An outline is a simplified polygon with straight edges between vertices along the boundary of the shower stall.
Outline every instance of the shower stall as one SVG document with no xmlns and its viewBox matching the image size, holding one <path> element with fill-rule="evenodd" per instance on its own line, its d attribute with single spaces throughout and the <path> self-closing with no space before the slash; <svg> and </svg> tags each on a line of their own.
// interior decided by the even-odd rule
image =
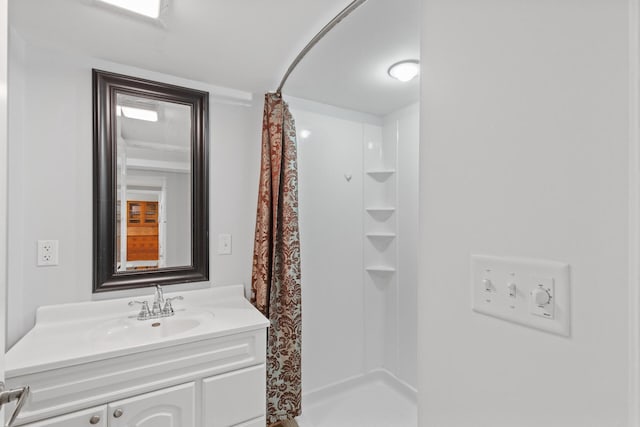
<svg viewBox="0 0 640 427">
<path fill-rule="evenodd" d="M 415 427 L 417 423 L 415 396 L 416 392 L 417 286 L 418 104 L 411 105 L 382 117 L 289 98 L 298 133 L 299 201 L 302 267 L 303 325 L 303 414 L 298 420 L 300 427 Z"/>
<path fill-rule="evenodd" d="M 416 74 L 419 54 L 419 2 L 415 0 L 380 2 L 353 0 L 306 45 L 287 70 L 276 92 L 280 95 L 284 85 L 297 132 L 300 244 L 302 284 L 302 415 L 295 419 L 300 427 L 417 427 L 417 299 L 419 92 L 415 74 L 400 76 L 393 72 L 395 66 L 409 63 Z M 357 9 L 343 26 L 335 26 Z"/>
</svg>

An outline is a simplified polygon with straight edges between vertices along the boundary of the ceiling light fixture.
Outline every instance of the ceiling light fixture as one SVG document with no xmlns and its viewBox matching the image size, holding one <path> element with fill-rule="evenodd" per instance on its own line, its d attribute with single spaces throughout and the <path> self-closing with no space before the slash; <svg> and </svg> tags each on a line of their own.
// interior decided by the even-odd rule
<svg viewBox="0 0 640 427">
<path fill-rule="evenodd" d="M 104 3 L 138 14 L 154 19 L 158 19 L 160 15 L 162 0 L 97 0 L 100 2 Z"/>
<path fill-rule="evenodd" d="M 311 131 L 306 129 L 302 129 L 300 132 L 300 138 L 305 139 L 309 138 L 310 134 L 311 136 Z"/>
<path fill-rule="evenodd" d="M 156 111 L 146 109 L 131 107 L 121 106 L 117 106 L 123 116 L 127 118 L 147 121 L 154 122 L 158 122 L 158 112 Z"/>
<path fill-rule="evenodd" d="M 392 77 L 402 82 L 406 82 L 410 81 L 416 77 L 420 72 L 420 66 L 418 60 L 406 60 L 395 63 L 388 70 L 388 74 Z"/>
</svg>

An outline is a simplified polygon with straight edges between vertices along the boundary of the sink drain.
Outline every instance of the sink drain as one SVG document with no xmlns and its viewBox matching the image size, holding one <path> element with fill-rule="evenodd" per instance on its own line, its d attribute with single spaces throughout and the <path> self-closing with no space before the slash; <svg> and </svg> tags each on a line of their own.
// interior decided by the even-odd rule
<svg viewBox="0 0 640 427">
<path fill-rule="evenodd" d="M 151 325 L 153 327 L 157 327 L 161 325 L 161 324 L 160 322 L 156 322 Z"/>
</svg>

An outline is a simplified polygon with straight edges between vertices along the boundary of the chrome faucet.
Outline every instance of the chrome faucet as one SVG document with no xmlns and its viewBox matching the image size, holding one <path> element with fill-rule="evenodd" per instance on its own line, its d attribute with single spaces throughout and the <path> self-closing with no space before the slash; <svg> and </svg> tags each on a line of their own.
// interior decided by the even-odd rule
<svg viewBox="0 0 640 427">
<path fill-rule="evenodd" d="M 151 310 L 151 314 L 152 316 L 161 317 L 158 315 L 162 314 L 163 309 L 164 299 L 162 288 L 161 289 L 160 285 L 156 285 L 156 289 L 155 292 L 153 305 Z"/>
<path fill-rule="evenodd" d="M 171 297 L 165 299 L 164 297 L 162 288 L 158 285 L 156 285 L 153 304 L 151 310 L 149 307 L 149 303 L 146 301 L 130 301 L 128 305 L 132 306 L 135 304 L 141 304 L 141 309 L 137 316 L 137 320 L 146 320 L 173 316 L 175 313 L 171 301 L 176 300 L 184 300 L 182 296 Z"/>
<path fill-rule="evenodd" d="M 146 301 L 137 301 L 133 300 L 135 301 L 131 301 L 127 304 L 132 307 L 134 304 L 139 304 L 141 305 L 141 309 L 137 316 L 138 321 L 139 320 L 146 320 L 151 318 L 151 313 L 149 309 L 148 302 Z"/>
<path fill-rule="evenodd" d="M 181 300 L 185 299 L 181 296 L 177 296 L 173 297 L 167 298 L 164 300 L 166 301 L 164 307 L 162 311 L 164 316 L 172 316 L 175 314 L 171 301 L 174 300 Z"/>
</svg>

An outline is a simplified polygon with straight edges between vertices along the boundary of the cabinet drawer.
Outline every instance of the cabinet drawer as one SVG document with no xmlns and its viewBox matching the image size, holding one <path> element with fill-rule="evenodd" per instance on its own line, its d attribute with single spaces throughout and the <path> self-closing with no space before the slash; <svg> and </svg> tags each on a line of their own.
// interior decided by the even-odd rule
<svg viewBox="0 0 640 427">
<path fill-rule="evenodd" d="M 106 405 L 101 406 L 85 410 L 79 411 L 69 414 L 24 425 L 24 427 L 107 427 L 107 409 Z M 93 417 L 94 424 L 91 423 Z"/>
<path fill-rule="evenodd" d="M 227 427 L 239 425 L 244 426 L 247 421 L 253 422 L 255 418 L 264 417 L 266 410 L 266 369 L 265 364 L 255 366 L 209 378 L 203 380 L 203 403 L 204 427 Z M 246 424 L 252 427 L 253 423 Z"/>
<path fill-rule="evenodd" d="M 129 237 L 127 241 L 127 260 L 131 261 L 140 260 L 158 260 L 158 236 L 139 236 L 137 237 Z"/>
</svg>

